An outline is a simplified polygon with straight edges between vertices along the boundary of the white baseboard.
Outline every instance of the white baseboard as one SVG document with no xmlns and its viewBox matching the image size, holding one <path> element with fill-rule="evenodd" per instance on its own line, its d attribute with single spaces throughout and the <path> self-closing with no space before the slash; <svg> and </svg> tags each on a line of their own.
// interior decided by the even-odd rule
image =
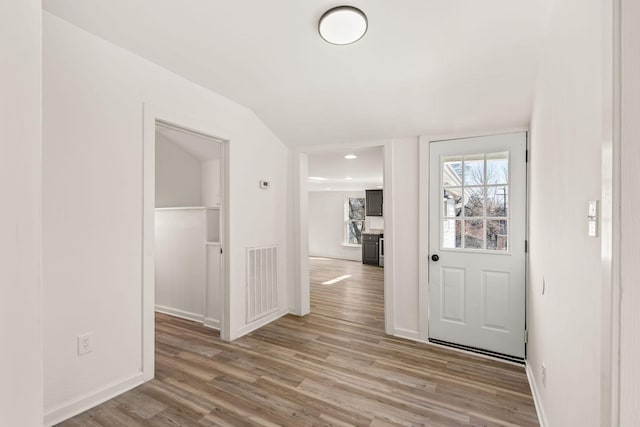
<svg viewBox="0 0 640 427">
<path fill-rule="evenodd" d="M 289 313 L 288 309 L 281 309 L 263 318 L 257 320 L 239 329 L 236 336 L 231 338 L 233 340 L 239 338 L 272 322 L 285 315 Z"/>
<path fill-rule="evenodd" d="M 196 313 L 193 313 L 173 308 L 159 305 L 155 305 L 155 311 L 172 316 L 194 321 L 201 323 L 204 323 L 204 316 Z"/>
<path fill-rule="evenodd" d="M 213 329 L 220 331 L 220 320 L 212 318 L 204 317 L 203 322 L 204 326 Z"/>
<path fill-rule="evenodd" d="M 538 417 L 539 423 L 541 427 L 547 427 L 548 425 L 546 414 L 543 407 L 542 402 L 535 378 L 531 367 L 527 360 L 525 363 L 525 368 L 532 394 L 536 411 Z"/>
<path fill-rule="evenodd" d="M 110 384 L 94 391 L 85 394 L 76 399 L 71 400 L 55 407 L 45 411 L 43 423 L 45 427 L 49 427 L 68 419 L 134 388 L 144 383 L 143 374 L 144 373 L 140 372 L 131 377 Z"/>
<path fill-rule="evenodd" d="M 314 258 L 321 258 L 341 260 L 360 262 L 362 261 L 361 246 L 348 246 L 342 245 L 342 247 L 347 248 L 347 250 L 353 249 L 354 252 L 357 252 L 353 256 L 337 254 L 321 255 L 323 254 L 309 254 L 309 257 Z"/>
<path fill-rule="evenodd" d="M 420 340 L 419 333 L 420 332 L 401 328 L 394 328 L 393 335 L 396 337 L 407 339 L 409 340 L 422 342 L 424 342 Z"/>
</svg>

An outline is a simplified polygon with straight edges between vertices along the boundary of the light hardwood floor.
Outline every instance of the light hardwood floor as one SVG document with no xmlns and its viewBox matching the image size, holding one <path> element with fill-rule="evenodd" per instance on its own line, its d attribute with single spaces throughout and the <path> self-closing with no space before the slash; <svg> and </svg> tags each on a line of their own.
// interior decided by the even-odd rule
<svg viewBox="0 0 640 427">
<path fill-rule="evenodd" d="M 310 264 L 312 275 L 312 313 L 306 317 L 287 316 L 231 343 L 220 342 L 217 333 L 192 322 L 158 314 L 156 320 L 156 379 L 65 422 L 62 426 L 243 426 L 247 425 L 322 426 L 538 426 L 524 368 L 384 335 L 382 315 L 382 269 L 344 261 L 312 259 Z M 324 281 L 350 274 L 350 278 L 331 285 L 320 285 Z"/>
</svg>

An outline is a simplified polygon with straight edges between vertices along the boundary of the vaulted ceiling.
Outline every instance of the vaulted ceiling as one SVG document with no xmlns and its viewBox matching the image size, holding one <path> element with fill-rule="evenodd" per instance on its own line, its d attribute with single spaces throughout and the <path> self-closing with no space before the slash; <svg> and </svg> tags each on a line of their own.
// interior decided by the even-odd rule
<svg viewBox="0 0 640 427">
<path fill-rule="evenodd" d="M 527 125 L 530 118 L 539 47 L 544 33 L 551 0 L 354 0 L 346 3 L 360 8 L 368 15 L 369 29 L 364 38 L 353 45 L 335 46 L 322 41 L 317 32 L 318 19 L 324 11 L 340 3 L 324 0 L 44 0 L 43 9 L 251 109 L 288 145 L 330 144 L 405 136 L 497 129 Z"/>
</svg>

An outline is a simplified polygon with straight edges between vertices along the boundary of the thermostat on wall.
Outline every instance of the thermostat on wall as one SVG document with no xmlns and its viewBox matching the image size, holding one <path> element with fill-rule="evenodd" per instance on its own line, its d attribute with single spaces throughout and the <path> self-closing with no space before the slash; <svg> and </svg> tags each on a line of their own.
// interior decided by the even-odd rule
<svg viewBox="0 0 640 427">
<path fill-rule="evenodd" d="M 260 188 L 265 189 L 269 189 L 270 187 L 270 183 L 269 181 L 261 180 L 260 179 L 259 184 Z"/>
</svg>

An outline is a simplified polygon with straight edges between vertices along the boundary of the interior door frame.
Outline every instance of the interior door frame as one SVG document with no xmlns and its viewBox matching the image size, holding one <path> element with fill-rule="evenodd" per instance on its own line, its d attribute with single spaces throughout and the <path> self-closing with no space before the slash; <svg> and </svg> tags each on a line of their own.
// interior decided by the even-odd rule
<svg viewBox="0 0 640 427">
<path fill-rule="evenodd" d="M 144 382 L 154 379 L 155 371 L 155 252 L 154 210 L 155 206 L 155 143 L 156 123 L 160 122 L 219 141 L 221 145 L 220 221 L 221 225 L 220 234 L 221 248 L 229 248 L 229 205 L 228 201 L 229 189 L 229 140 L 221 136 L 224 132 L 202 121 L 159 106 L 143 103 L 143 172 L 142 259 L 141 293 L 142 297 L 142 323 L 141 338 L 142 342 L 141 363 Z M 229 317 L 230 311 L 229 268 L 229 260 L 223 253 L 221 260 L 220 309 L 220 338 L 229 341 L 230 331 Z"/>
<path fill-rule="evenodd" d="M 382 147 L 383 151 L 383 188 L 384 194 L 383 215 L 385 227 L 385 244 L 389 250 L 385 255 L 384 276 L 384 304 L 385 334 L 396 335 L 393 319 L 394 319 L 393 244 L 394 229 L 393 214 L 392 157 L 392 140 L 376 140 L 370 141 L 300 147 L 293 150 L 291 162 L 293 174 L 292 181 L 294 198 L 293 229 L 292 238 L 289 239 L 295 261 L 291 263 L 289 273 L 289 312 L 302 316 L 310 313 L 310 281 L 308 261 L 309 255 L 308 228 L 308 192 L 307 188 L 308 172 L 308 154 L 363 148 Z"/>
<path fill-rule="evenodd" d="M 527 126 L 517 128 L 509 128 L 497 130 L 421 136 L 419 143 L 419 252 L 418 260 L 419 268 L 418 300 L 419 308 L 419 340 L 428 343 L 429 317 L 429 224 L 430 219 L 429 210 L 429 199 L 430 147 L 431 142 L 479 137 L 522 132 L 526 133 L 526 150 L 529 151 L 529 130 Z M 527 241 L 529 238 L 529 223 L 530 171 L 529 164 L 527 161 L 526 170 L 526 192 L 525 234 Z M 526 294 L 528 290 L 529 258 L 528 251 L 525 255 L 525 330 L 526 328 Z M 526 358 L 526 343 L 525 345 L 525 360 Z"/>
</svg>

